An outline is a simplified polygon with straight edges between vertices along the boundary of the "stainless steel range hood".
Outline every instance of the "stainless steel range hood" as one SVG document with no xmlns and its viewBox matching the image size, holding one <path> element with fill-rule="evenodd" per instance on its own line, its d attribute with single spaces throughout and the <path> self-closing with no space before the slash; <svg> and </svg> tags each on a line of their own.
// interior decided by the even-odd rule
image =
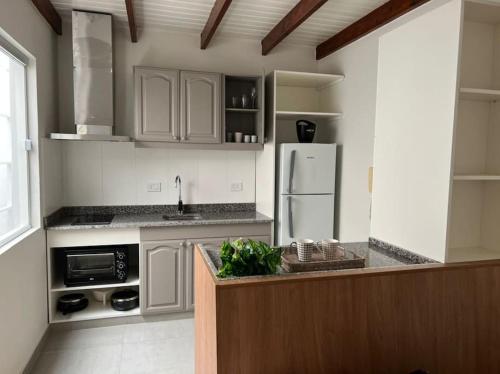
<svg viewBox="0 0 500 374">
<path fill-rule="evenodd" d="M 127 136 L 113 136 L 114 117 L 113 112 L 113 68 L 112 39 L 112 15 L 79 11 L 72 11 L 73 60 L 74 104 L 76 134 L 50 134 L 51 139 L 84 140 L 96 140 L 129 141 Z"/>
</svg>

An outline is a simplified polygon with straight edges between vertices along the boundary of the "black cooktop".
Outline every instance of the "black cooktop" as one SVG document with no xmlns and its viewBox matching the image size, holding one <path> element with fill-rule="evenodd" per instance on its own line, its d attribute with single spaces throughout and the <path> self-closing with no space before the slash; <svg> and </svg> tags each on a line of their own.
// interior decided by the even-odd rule
<svg viewBox="0 0 500 374">
<path fill-rule="evenodd" d="M 72 225 L 105 225 L 110 224 L 114 217 L 114 215 L 112 214 L 91 214 L 89 215 L 84 215 L 76 216 L 73 222 L 72 221 Z"/>
</svg>

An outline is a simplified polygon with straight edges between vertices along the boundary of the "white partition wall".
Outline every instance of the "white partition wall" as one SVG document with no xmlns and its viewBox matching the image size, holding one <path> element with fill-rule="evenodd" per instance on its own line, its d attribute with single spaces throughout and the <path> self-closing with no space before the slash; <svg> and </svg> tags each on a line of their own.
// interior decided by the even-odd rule
<svg viewBox="0 0 500 374">
<path fill-rule="evenodd" d="M 462 4 L 461 0 L 453 0 L 381 36 L 379 47 L 377 99 L 375 129 L 374 170 L 371 236 L 439 261 L 445 261 L 452 162 L 452 151 L 457 89 Z"/>
<path fill-rule="evenodd" d="M 458 103 L 458 117 L 454 141 L 454 176 L 447 258 L 447 262 L 494 259 L 500 258 L 500 231 L 498 227 L 500 216 L 500 107 L 499 101 L 500 95 L 500 3 L 494 6 L 478 2 L 466 2 L 464 10 L 464 23 L 462 33 L 461 71 L 460 82 L 460 99 Z"/>
</svg>

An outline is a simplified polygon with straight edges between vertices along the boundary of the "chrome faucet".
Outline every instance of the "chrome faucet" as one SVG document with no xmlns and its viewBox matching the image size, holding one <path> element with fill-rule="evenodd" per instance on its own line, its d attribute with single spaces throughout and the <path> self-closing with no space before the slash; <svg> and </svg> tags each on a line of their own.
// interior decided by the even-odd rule
<svg viewBox="0 0 500 374">
<path fill-rule="evenodd" d="M 178 207 L 178 214 L 182 215 L 184 213 L 184 209 L 182 199 L 182 183 L 181 178 L 178 174 L 175 179 L 176 188 L 180 189 L 179 190 Z"/>
</svg>

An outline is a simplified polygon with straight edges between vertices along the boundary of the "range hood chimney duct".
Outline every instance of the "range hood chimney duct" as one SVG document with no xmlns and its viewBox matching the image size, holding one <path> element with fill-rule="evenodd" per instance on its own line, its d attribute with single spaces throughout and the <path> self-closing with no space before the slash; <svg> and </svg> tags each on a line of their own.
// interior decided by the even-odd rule
<svg viewBox="0 0 500 374">
<path fill-rule="evenodd" d="M 113 112 L 113 74 L 112 31 L 112 15 L 106 14 L 78 11 L 72 11 L 73 62 L 74 102 L 74 118 L 76 129 L 76 134 L 51 134 L 51 138 L 56 139 L 85 140 L 101 140 L 128 141 L 129 137 L 113 136 L 114 117 Z"/>
</svg>

